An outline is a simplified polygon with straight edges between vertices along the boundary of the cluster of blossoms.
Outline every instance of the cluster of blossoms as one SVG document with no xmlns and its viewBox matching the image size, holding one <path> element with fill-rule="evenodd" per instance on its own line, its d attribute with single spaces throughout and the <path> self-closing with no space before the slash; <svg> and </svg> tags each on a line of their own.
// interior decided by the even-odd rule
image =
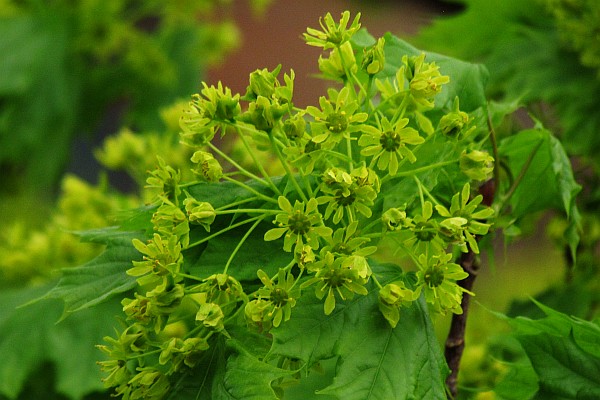
<svg viewBox="0 0 600 400">
<path fill-rule="evenodd" d="M 470 182 L 489 179 L 493 159 L 482 148 L 469 147 L 475 132 L 471 117 L 460 109 L 457 101 L 441 117 L 426 114 L 436 107 L 435 98 L 449 81 L 424 54 L 405 55 L 392 74 L 386 73 L 385 40 L 381 38 L 357 53 L 351 41 L 360 28 L 358 14 L 349 27 L 350 14 L 346 11 L 338 23 L 328 13 L 321 22 L 321 30 L 309 29 L 305 35 L 307 44 L 324 48 L 318 65 L 324 76 L 338 81 L 340 86 L 319 99 L 319 106 L 300 109 L 293 105 L 294 71 L 279 79 L 280 68 L 252 72 L 245 95 L 235 94 L 221 84 L 203 87 L 185 109 L 180 120 L 182 143 L 191 149 L 194 181 L 182 182 L 181 173 L 160 159 L 146 182 L 156 195 L 151 238 L 133 241 L 144 260 L 136 261 L 127 273 L 138 278 L 139 287 L 133 298 L 123 300 L 128 328 L 102 348 L 110 357 L 101 365 L 109 374 L 105 382 L 126 399 L 148 398 L 159 399 L 167 393 L 174 376 L 195 368 L 217 336 L 229 337 L 228 326 L 241 324 L 266 334 L 292 318 L 298 299 L 307 294 L 322 300 L 325 315 L 356 296 L 378 295 L 381 313 L 393 328 L 401 318 L 401 310 L 422 296 L 435 313 L 460 312 L 464 290 L 456 283 L 468 275 L 453 259 L 461 252 L 479 252 L 478 237 L 487 233 L 492 210 L 481 205 L 482 196 L 472 196 Z M 411 259 L 417 280 L 404 280 L 405 273 L 398 266 L 398 280 L 380 282 L 372 260 L 381 253 L 376 243 L 388 237 Z M 243 253 L 246 242 L 258 236 L 268 251 L 281 252 L 286 262 L 257 269 L 253 280 L 235 279 L 244 266 L 236 266 L 236 257 Z M 233 235 L 239 240 L 231 252 L 221 254 L 222 272 L 202 276 L 203 251 L 223 235 Z M 435 194 L 435 184 L 421 182 L 422 174 L 449 168 L 463 189 L 449 200 Z M 421 149 L 433 144 L 453 149 L 442 161 L 421 162 Z M 212 142 L 217 134 L 237 143 L 247 154 L 237 159 Z M 220 199 L 224 185 L 240 194 Z M 283 176 L 272 176 L 273 169 L 283 171 Z M 269 158 L 258 155 L 268 150 Z"/>
</svg>

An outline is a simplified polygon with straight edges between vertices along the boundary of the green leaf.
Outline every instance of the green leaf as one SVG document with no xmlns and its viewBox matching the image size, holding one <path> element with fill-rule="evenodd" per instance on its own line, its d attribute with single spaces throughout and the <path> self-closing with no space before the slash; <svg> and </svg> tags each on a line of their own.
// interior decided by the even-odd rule
<svg viewBox="0 0 600 400">
<path fill-rule="evenodd" d="M 101 354 L 95 349 L 95 345 L 102 342 L 103 337 L 112 333 L 116 321 L 113 316 L 118 314 L 121 307 L 118 301 L 109 302 L 90 310 L 83 311 L 60 323 L 55 323 L 61 314 L 62 304 L 57 301 L 39 301 L 24 307 L 16 308 L 32 299 L 39 297 L 49 287 L 37 287 L 0 293 L 0 359 L 0 393 L 12 400 L 22 391 L 29 375 L 47 363 L 53 363 L 56 371 L 56 390 L 72 399 L 79 399 L 89 392 L 103 390 L 100 371 L 96 364 Z"/>
<path fill-rule="evenodd" d="M 226 206 L 237 201 L 254 198 L 256 195 L 249 190 L 235 183 L 227 181 L 228 182 L 210 183 L 201 183 L 193 185 L 186 189 L 190 194 L 199 201 L 208 202 L 216 209 Z M 245 182 L 245 184 L 259 193 L 274 198 L 272 189 L 253 180 Z M 271 178 L 277 187 L 283 191 L 287 180 L 281 177 Z M 264 201 L 259 202 L 264 204 Z"/>
<path fill-rule="evenodd" d="M 82 266 L 64 269 L 62 277 L 56 286 L 38 300 L 49 299 L 60 299 L 64 301 L 64 309 L 61 320 L 73 313 L 96 305 L 105 301 L 113 296 L 130 290 L 136 286 L 136 278 L 130 276 L 125 273 L 132 265 L 132 261 L 141 260 L 142 256 L 133 246 L 131 242 L 134 238 L 142 239 L 143 235 L 139 232 L 127 232 L 119 231 L 114 228 L 108 228 L 104 230 L 97 230 L 81 233 L 82 238 L 97 243 L 107 244 L 106 250 L 97 257 Z"/>
<path fill-rule="evenodd" d="M 598 346 L 600 342 L 600 326 L 594 323 L 570 317 L 536 302 L 546 315 L 544 319 L 536 320 L 520 317 L 513 319 L 505 317 L 516 331 L 514 335 L 521 344 L 531 363 L 532 367 L 537 375 L 539 387 L 538 398 L 591 399 L 600 398 L 600 350 Z"/>
<path fill-rule="evenodd" d="M 526 165 L 530 163 L 510 200 L 513 215 L 516 219 L 527 214 L 551 208 L 562 210 L 569 216 L 575 207 L 575 198 L 581 188 L 576 182 L 574 178 L 571 164 L 560 142 L 545 129 L 532 129 L 522 131 L 515 135 L 501 141 L 499 148 L 499 155 L 507 159 L 509 168 L 516 180 Z"/>
<path fill-rule="evenodd" d="M 291 375 L 295 371 L 285 370 L 281 369 L 260 360 L 248 350 L 235 340 L 230 340 L 227 345 L 236 352 L 228 358 L 225 373 L 223 379 L 215 382 L 216 386 L 213 389 L 213 400 L 275 400 L 279 399 L 271 385 L 274 380 Z"/>
<path fill-rule="evenodd" d="M 233 324 L 226 328 L 233 339 L 227 339 L 223 336 L 218 337 L 204 356 L 194 373 L 187 376 L 177 381 L 166 400 L 195 400 L 209 398 L 214 400 L 221 399 L 272 399 L 273 391 L 271 384 L 272 380 L 289 375 L 294 371 L 282 370 L 261 361 L 269 349 L 270 341 L 266 336 L 248 330 L 244 327 Z"/>
<path fill-rule="evenodd" d="M 293 311 L 291 320 L 272 331 L 274 341 L 271 353 L 299 359 L 311 365 L 320 360 L 338 356 L 336 375 L 331 385 L 318 391 L 319 394 L 328 394 L 347 400 L 426 398 L 445 398 L 445 377 L 448 371 L 428 315 L 426 305 L 422 299 L 409 308 L 402 309 L 399 323 L 393 330 L 378 311 L 378 295 L 375 286 L 370 284 L 368 296 L 356 296 L 353 300 L 345 302 L 339 301 L 331 316 L 324 315 L 322 302 L 311 296 L 301 297 Z M 399 278 L 399 269 L 394 266 L 373 264 L 372 268 L 382 285 Z"/>
<path fill-rule="evenodd" d="M 445 85 L 441 93 L 436 96 L 436 109 L 451 109 L 456 95 L 460 98 L 461 111 L 470 112 L 486 105 L 485 87 L 488 79 L 487 69 L 482 65 L 469 63 L 435 53 L 425 52 L 427 62 L 433 61 L 439 66 L 441 74 L 450 76 L 450 82 Z M 424 52 L 389 33 L 384 36 L 385 40 L 385 48 L 386 65 L 381 77 L 393 77 L 402 64 L 402 55 L 417 56 Z"/>
</svg>

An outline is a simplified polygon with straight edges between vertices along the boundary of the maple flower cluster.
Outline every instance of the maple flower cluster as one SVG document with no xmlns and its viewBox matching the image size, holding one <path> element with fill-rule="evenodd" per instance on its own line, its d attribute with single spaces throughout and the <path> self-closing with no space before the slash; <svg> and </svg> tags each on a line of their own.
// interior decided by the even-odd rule
<svg viewBox="0 0 600 400">
<path fill-rule="evenodd" d="M 126 272 L 137 279 L 138 287 L 133 296 L 122 301 L 127 327 L 100 347 L 109 357 L 100 363 L 107 375 L 104 382 L 125 399 L 163 398 L 175 380 L 197 366 L 218 336 L 231 337 L 230 327 L 243 325 L 265 336 L 294 317 L 294 309 L 303 296 L 313 296 L 323 301 L 323 312 L 328 316 L 358 296 L 377 295 L 382 316 L 394 328 L 402 318 L 402 310 L 422 298 L 435 313 L 462 312 L 460 305 L 464 290 L 456 283 L 468 275 L 454 260 L 460 252 L 479 252 L 478 238 L 488 232 L 493 211 L 481 205 L 482 196 L 473 196 L 470 183 L 489 179 L 491 158 L 484 150 L 442 152 L 443 148 L 462 149 L 460 141 L 471 142 L 475 129 L 470 116 L 459 109 L 458 100 L 441 116 L 429 116 L 436 98 L 451 79 L 423 54 L 406 54 L 397 65 L 387 62 L 384 37 L 357 52 L 351 39 L 360 32 L 359 13 L 349 26 L 350 14 L 346 11 L 338 23 L 328 13 L 321 22 L 321 30 L 309 28 L 304 36 L 307 44 L 324 49 L 318 65 L 323 75 L 338 82 L 316 105 L 301 109 L 293 105 L 294 71 L 279 78 L 281 67 L 254 71 L 245 94 L 234 94 L 220 82 L 215 86 L 205 85 L 182 112 L 180 142 L 191 149 L 194 181 L 182 182 L 180 173 L 161 159 L 147 179 L 148 188 L 155 193 L 147 236 L 132 243 L 143 257 Z M 376 267 L 382 239 L 390 240 L 408 263 L 399 267 L 395 279 L 379 280 Z M 450 199 L 436 196 L 434 180 L 428 181 L 426 173 L 450 167 L 460 191 Z M 259 241 L 265 264 L 248 275 L 247 266 L 237 260 Z M 214 143 L 218 135 L 237 144 L 245 157 L 235 157 Z M 422 149 L 428 146 L 439 150 L 443 160 L 428 159 Z M 274 170 L 283 171 L 279 177 L 270 172 Z"/>
</svg>

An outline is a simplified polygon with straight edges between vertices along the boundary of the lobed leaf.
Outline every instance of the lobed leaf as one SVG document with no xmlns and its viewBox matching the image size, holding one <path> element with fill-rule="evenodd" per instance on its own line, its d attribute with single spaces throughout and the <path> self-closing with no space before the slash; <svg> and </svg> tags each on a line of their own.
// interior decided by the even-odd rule
<svg viewBox="0 0 600 400">
<path fill-rule="evenodd" d="M 539 388 L 536 398 L 595 399 L 600 396 L 600 351 L 598 347 L 600 340 L 600 326 L 594 323 L 571 317 L 538 303 L 537 304 L 547 317 L 537 320 L 521 317 L 512 319 L 504 316 L 515 330 L 515 336 L 522 346 L 536 375 L 531 377 L 531 381 L 536 380 Z"/>
<path fill-rule="evenodd" d="M 338 357 L 335 376 L 331 384 L 316 393 L 332 395 L 342 399 L 368 399 L 445 398 L 444 380 L 448 370 L 428 316 L 423 298 L 408 308 L 402 308 L 400 321 L 394 330 L 388 325 L 378 309 L 378 293 L 372 284 L 367 296 L 357 296 L 353 300 L 337 304 L 335 310 L 328 316 L 324 315 L 322 302 L 311 296 L 301 298 L 293 311 L 293 318 L 273 331 L 273 346 L 270 353 L 299 359 L 310 365 L 324 359 Z M 372 264 L 373 268 L 382 285 L 399 278 L 399 270 L 396 266 Z"/>
<path fill-rule="evenodd" d="M 123 232 L 111 227 L 103 230 L 97 230 L 81 233 L 82 237 L 97 243 L 103 243 L 107 245 L 105 251 L 95 258 L 82 266 L 64 269 L 62 276 L 57 285 L 43 296 L 35 301 L 47 299 L 60 299 L 64 301 L 64 309 L 61 320 L 73 313 L 99 304 L 116 295 L 132 289 L 136 286 L 136 278 L 126 274 L 126 270 L 132 267 L 132 261 L 141 260 L 142 255 L 132 246 L 132 239 L 136 238 L 141 239 L 145 236 L 139 232 Z"/>
</svg>

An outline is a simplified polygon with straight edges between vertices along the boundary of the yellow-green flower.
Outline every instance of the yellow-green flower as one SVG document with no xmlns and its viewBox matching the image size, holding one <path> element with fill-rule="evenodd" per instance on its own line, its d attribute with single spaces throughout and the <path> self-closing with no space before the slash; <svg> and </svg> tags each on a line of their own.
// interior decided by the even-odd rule
<svg viewBox="0 0 600 400">
<path fill-rule="evenodd" d="M 466 183 L 461 192 L 454 195 L 451 200 L 451 205 L 449 210 L 445 207 L 441 205 L 436 205 L 435 207 L 439 215 L 446 218 L 440 224 L 447 236 L 455 240 L 463 252 L 467 252 L 467 245 L 476 253 L 480 253 L 475 235 L 486 235 L 491 225 L 478 220 L 486 220 L 495 214 L 492 208 L 487 207 L 477 210 L 483 199 L 483 195 L 478 195 L 469 202 L 470 194 L 470 184 Z"/>
<path fill-rule="evenodd" d="M 389 174 L 393 176 L 397 173 L 399 165 L 399 161 L 405 157 L 411 162 L 416 162 L 416 157 L 407 145 L 417 145 L 423 143 L 425 140 L 415 129 L 407 126 L 409 122 L 408 118 L 402 118 L 392 125 L 388 119 L 384 117 L 381 121 L 381 130 L 374 130 L 363 133 L 359 140 L 359 146 L 364 147 L 361 151 L 361 155 L 373 157 L 371 163 L 374 164 L 376 160 L 378 169 L 383 170 L 389 170 Z"/>
<path fill-rule="evenodd" d="M 329 99 L 323 96 L 319 98 L 319 102 L 321 109 L 311 106 L 307 106 L 307 113 L 314 117 L 315 121 L 311 122 L 312 136 L 312 140 L 317 143 L 322 143 L 328 140 L 336 143 L 349 136 L 351 132 L 377 131 L 374 127 L 363 124 L 368 118 L 368 114 L 360 112 L 356 113 L 358 106 L 358 102 L 352 97 L 348 88 L 345 87 L 339 92 L 333 89 L 328 90 Z"/>
<path fill-rule="evenodd" d="M 377 196 L 377 191 L 379 188 L 379 182 L 376 175 L 367 173 L 367 178 L 363 175 L 364 170 L 359 168 L 354 170 L 350 174 L 338 168 L 330 168 L 323 173 L 321 189 L 325 194 L 317 199 L 319 204 L 328 204 L 323 218 L 328 219 L 333 216 L 333 223 L 338 224 L 346 214 L 350 222 L 355 221 L 357 212 L 368 218 L 372 216 L 372 207 Z"/>
<path fill-rule="evenodd" d="M 246 314 L 249 319 L 255 323 L 259 322 L 263 324 L 263 328 L 267 329 L 271 326 L 278 327 L 282 321 L 288 321 L 291 317 L 291 309 L 296 305 L 296 299 L 300 293 L 299 288 L 295 288 L 295 279 L 291 271 L 286 273 L 283 269 L 279 269 L 276 281 L 271 280 L 265 272 L 259 269 L 256 273 L 264 286 L 256 292 L 257 299 L 249 302 L 246 308 Z"/>
<path fill-rule="evenodd" d="M 418 283 L 417 281 L 418 292 L 423 291 L 425 296 L 426 302 L 431 305 L 434 310 L 441 314 L 445 314 L 449 311 L 456 314 L 462 314 L 461 304 L 463 292 L 473 295 L 455 282 L 467 278 L 469 274 L 463 270 L 461 266 L 455 263 L 449 262 L 452 258 L 452 254 L 444 254 L 427 258 L 425 254 L 421 254 L 419 258 L 419 270 L 417 274 Z"/>
<path fill-rule="evenodd" d="M 293 207 L 287 198 L 283 196 L 279 196 L 278 201 L 279 206 L 284 212 L 277 215 L 274 222 L 280 226 L 266 232 L 264 236 L 264 241 L 272 241 L 284 236 L 284 250 L 290 252 L 293 245 L 296 252 L 300 251 L 304 245 L 304 241 L 314 249 L 319 249 L 319 237 L 325 237 L 331 235 L 332 229 L 322 225 L 322 221 L 321 214 L 317 211 L 318 204 L 316 199 L 312 198 L 306 203 L 296 201 Z"/>
<path fill-rule="evenodd" d="M 307 28 L 307 32 L 304 34 L 304 38 L 307 44 L 313 46 L 322 47 L 324 50 L 334 48 L 346 42 L 359 30 L 360 26 L 359 20 L 361 15 L 360 13 L 357 14 L 349 28 L 348 23 L 350 20 L 350 11 L 344 11 L 341 16 L 339 23 L 335 22 L 331 14 L 327 13 L 324 18 L 320 18 L 319 21 L 322 30 L 311 28 Z"/>
<path fill-rule="evenodd" d="M 364 285 L 368 282 L 371 274 L 371 270 L 365 258 L 359 256 L 343 257 L 336 257 L 331 252 L 327 252 L 322 260 L 311 265 L 311 270 L 317 271 L 315 276 L 302 284 L 301 289 L 316 284 L 315 293 L 318 299 L 325 297 L 324 308 L 325 315 L 329 315 L 335 309 L 336 301 L 335 297 L 337 293 L 342 300 L 351 299 L 355 294 L 367 295 L 368 291 Z"/>
</svg>

